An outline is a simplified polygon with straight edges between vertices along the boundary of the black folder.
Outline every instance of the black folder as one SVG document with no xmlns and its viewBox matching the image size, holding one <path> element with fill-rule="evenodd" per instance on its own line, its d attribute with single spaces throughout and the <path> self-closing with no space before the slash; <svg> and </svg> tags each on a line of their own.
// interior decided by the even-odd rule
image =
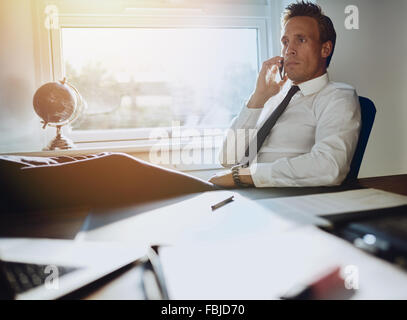
<svg viewBox="0 0 407 320">
<path fill-rule="evenodd" d="M 404 268 L 407 268 L 407 204 L 401 206 L 357 212 L 350 214 L 340 214 L 324 217 L 332 223 L 333 229 L 326 230 L 352 243 L 359 248 L 377 256 L 399 265 Z"/>
</svg>

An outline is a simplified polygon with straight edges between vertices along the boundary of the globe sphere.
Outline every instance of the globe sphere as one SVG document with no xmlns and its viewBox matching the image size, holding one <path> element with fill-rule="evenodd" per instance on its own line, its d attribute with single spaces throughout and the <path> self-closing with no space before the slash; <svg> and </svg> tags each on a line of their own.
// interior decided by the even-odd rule
<svg viewBox="0 0 407 320">
<path fill-rule="evenodd" d="M 43 121 L 44 127 L 48 124 L 59 125 L 63 125 L 69 122 L 73 116 L 77 107 L 77 96 L 73 90 L 66 84 L 64 79 L 63 81 L 46 83 L 39 88 L 35 93 L 33 99 L 33 103 L 34 109 L 37 114 Z"/>
</svg>

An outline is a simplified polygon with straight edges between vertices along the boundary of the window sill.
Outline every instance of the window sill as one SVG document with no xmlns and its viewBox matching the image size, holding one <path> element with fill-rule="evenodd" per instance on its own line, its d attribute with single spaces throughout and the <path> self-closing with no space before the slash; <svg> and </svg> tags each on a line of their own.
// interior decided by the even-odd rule
<svg viewBox="0 0 407 320">
<path fill-rule="evenodd" d="M 69 156 L 78 156 L 101 153 L 104 152 L 119 152 L 128 154 L 139 158 L 145 161 L 154 163 L 149 158 L 149 154 L 153 146 L 158 149 L 162 146 L 171 153 L 176 152 L 180 152 L 187 144 L 172 145 L 170 149 L 166 143 L 154 145 L 145 143 L 141 143 L 139 141 L 136 143 L 130 143 L 124 146 L 123 142 L 85 143 L 77 143 L 75 148 L 64 150 L 56 150 L 50 151 L 36 150 L 16 152 L 0 153 L 0 155 L 15 155 L 35 157 L 46 157 Z M 211 163 L 184 163 L 168 164 L 156 163 L 158 165 L 168 168 L 185 172 L 194 171 L 214 170 L 225 169 L 216 160 L 216 156 Z M 217 154 L 219 146 L 196 146 L 191 146 L 189 143 L 189 150 L 201 150 L 201 152 L 209 152 L 213 154 Z"/>
</svg>

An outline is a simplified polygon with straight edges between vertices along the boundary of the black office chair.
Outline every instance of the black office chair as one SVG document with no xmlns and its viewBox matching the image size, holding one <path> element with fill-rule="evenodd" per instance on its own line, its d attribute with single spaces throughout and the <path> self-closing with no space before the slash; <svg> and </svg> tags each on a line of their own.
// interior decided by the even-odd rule
<svg viewBox="0 0 407 320">
<path fill-rule="evenodd" d="M 359 171 L 367 144 L 374 120 L 375 119 L 376 109 L 373 102 L 369 98 L 359 96 L 359 100 L 361 109 L 361 127 L 360 134 L 356 150 L 351 163 L 350 170 L 346 178 L 343 183 L 350 183 L 356 180 L 358 176 Z"/>
</svg>

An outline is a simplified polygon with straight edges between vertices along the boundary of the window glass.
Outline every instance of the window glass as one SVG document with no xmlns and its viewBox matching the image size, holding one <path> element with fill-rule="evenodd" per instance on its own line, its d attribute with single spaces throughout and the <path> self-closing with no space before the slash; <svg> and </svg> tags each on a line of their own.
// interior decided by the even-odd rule
<svg viewBox="0 0 407 320">
<path fill-rule="evenodd" d="M 169 127 L 176 121 L 182 126 L 191 127 L 227 127 L 234 116 L 240 111 L 243 102 L 247 99 L 254 88 L 257 72 L 258 60 L 257 29 L 251 28 L 62 28 L 62 47 L 66 77 L 79 91 L 88 102 L 88 109 L 72 126 L 73 130 Z"/>
</svg>

